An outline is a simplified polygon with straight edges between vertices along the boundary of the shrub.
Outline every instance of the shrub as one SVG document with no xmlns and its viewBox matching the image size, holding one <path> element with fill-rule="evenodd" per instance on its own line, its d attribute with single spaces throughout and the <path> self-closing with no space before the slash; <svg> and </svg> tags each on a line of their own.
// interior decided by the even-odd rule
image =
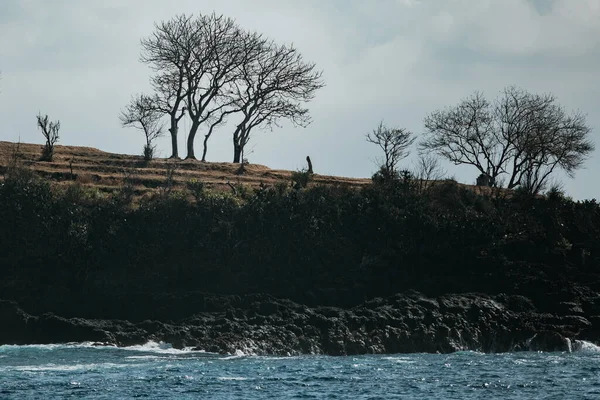
<svg viewBox="0 0 600 400">
<path fill-rule="evenodd" d="M 56 121 L 54 122 L 50 121 L 48 115 L 43 116 L 40 114 L 38 114 L 37 119 L 37 124 L 43 135 L 46 140 L 46 142 L 43 148 L 42 153 L 40 160 L 43 161 L 52 161 L 54 153 L 54 147 L 59 138 L 60 121 Z"/>
<path fill-rule="evenodd" d="M 372 177 L 372 182 L 376 185 L 382 185 L 387 183 L 398 179 L 398 174 L 396 170 L 389 171 L 384 167 L 382 166 Z"/>
<path fill-rule="evenodd" d="M 143 148 L 143 153 L 144 161 L 148 162 L 152 160 L 154 158 L 155 152 L 155 145 L 145 144 Z"/>
<path fill-rule="evenodd" d="M 87 204 L 96 202 L 104 198 L 102 194 L 97 188 L 93 187 L 87 187 L 78 182 L 67 185 L 62 192 L 59 192 L 59 196 L 61 196 L 63 200 L 67 201 L 68 203 L 79 204 Z"/>
<path fill-rule="evenodd" d="M 299 190 L 307 187 L 312 180 L 313 174 L 308 171 L 304 169 L 303 170 L 292 172 L 291 176 L 292 186 L 295 190 Z"/>
<path fill-rule="evenodd" d="M 186 183 L 187 188 L 197 202 L 202 198 L 205 196 L 205 183 L 202 181 L 196 179 L 192 179 Z"/>
<path fill-rule="evenodd" d="M 77 174 L 76 179 L 76 180 L 78 183 L 86 185 L 86 184 L 90 184 L 93 182 L 93 178 L 92 175 L 85 173 L 81 174 Z"/>
</svg>

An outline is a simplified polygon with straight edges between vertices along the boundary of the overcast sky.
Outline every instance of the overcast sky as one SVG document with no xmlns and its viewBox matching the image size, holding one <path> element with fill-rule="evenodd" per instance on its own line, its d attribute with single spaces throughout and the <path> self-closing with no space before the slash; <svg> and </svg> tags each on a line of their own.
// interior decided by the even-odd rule
<svg viewBox="0 0 600 400">
<path fill-rule="evenodd" d="M 60 144 L 89 146 L 112 152 L 140 154 L 144 142 L 142 133 L 121 127 L 117 116 L 132 94 L 149 90 L 149 70 L 138 62 L 140 38 L 151 33 L 155 21 L 166 20 L 179 13 L 218 13 L 231 17 L 248 30 L 256 30 L 281 43 L 294 43 L 307 60 L 315 62 L 323 72 L 326 85 L 310 104 L 313 123 L 307 128 L 285 127 L 255 134 L 246 151 L 248 161 L 279 169 L 299 169 L 305 166 L 305 155 L 310 155 L 317 173 L 369 178 L 376 169 L 377 147 L 364 141 L 364 135 L 383 120 L 390 126 L 406 128 L 421 135 L 424 116 L 433 111 L 454 104 L 478 89 L 492 100 L 504 86 L 517 85 L 533 92 L 553 92 L 566 109 L 587 112 L 595 143 L 600 144 L 600 0 L 217 0 L 0 0 L 0 140 L 43 143 L 43 138 L 36 128 L 35 116 L 39 111 L 61 121 Z M 573 180 L 565 180 L 565 188 L 574 198 L 600 198 L 600 151 L 595 153 Z M 208 161 L 230 161 L 233 155 L 229 128 L 215 132 L 209 148 Z M 478 173 L 472 168 L 447 166 L 448 172 L 461 182 L 473 183 Z M 170 154 L 168 138 L 159 142 L 159 151 L 164 157 Z M 412 159 L 406 159 L 402 166 L 410 167 Z M 195 150 L 201 153 L 201 140 Z"/>
</svg>

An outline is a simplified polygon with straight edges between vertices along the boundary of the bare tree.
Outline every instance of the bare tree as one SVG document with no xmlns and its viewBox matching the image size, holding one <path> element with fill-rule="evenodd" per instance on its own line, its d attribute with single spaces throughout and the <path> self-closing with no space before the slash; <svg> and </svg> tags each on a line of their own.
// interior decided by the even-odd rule
<svg viewBox="0 0 600 400">
<path fill-rule="evenodd" d="M 305 63 L 294 47 L 276 46 L 258 33 L 243 31 L 232 18 L 214 14 L 194 17 L 182 15 L 155 26 L 155 32 L 148 38 L 142 40 L 143 49 L 141 59 L 155 70 L 156 74 L 151 81 L 156 93 L 153 103 L 159 111 L 170 116 L 170 130 L 173 146 L 173 156 L 177 157 L 177 125 L 185 115 L 191 120 L 187 140 L 187 158 L 195 159 L 194 143 L 200 128 L 204 129 L 202 161 L 206 160 L 208 142 L 215 129 L 226 122 L 228 116 L 237 113 L 243 114 L 242 120 L 236 127 L 234 134 L 235 159 L 239 161 L 254 127 L 272 127 L 281 119 L 290 119 L 295 125 L 306 126 L 310 121 L 307 110 L 301 104 L 312 99 L 315 91 L 323 85 L 320 72 L 315 71 L 314 64 Z"/>
<path fill-rule="evenodd" d="M 408 156 L 408 150 L 415 140 L 413 133 L 405 129 L 389 128 L 381 121 L 377 128 L 366 135 L 366 140 L 371 143 L 378 145 L 384 153 L 384 159 L 380 162 L 381 166 L 381 171 L 385 177 L 391 177 L 395 174 L 398 162 Z"/>
<path fill-rule="evenodd" d="M 172 148 L 171 158 L 179 158 L 177 138 L 179 121 L 185 116 L 184 102 L 187 97 L 189 88 L 186 79 L 193 52 L 196 45 L 197 36 L 195 31 L 196 25 L 191 16 L 179 15 L 170 20 L 155 24 L 155 30 L 150 36 L 141 40 L 142 51 L 140 60 L 149 65 L 157 74 L 151 78 L 151 83 L 155 91 L 155 96 L 153 103 L 156 109 L 169 117 L 169 132 L 171 136 Z"/>
<path fill-rule="evenodd" d="M 441 166 L 438 158 L 430 154 L 420 154 L 416 162 L 412 174 L 415 180 L 417 190 L 421 193 L 426 191 L 434 181 L 438 181 L 444 179 L 447 173 Z"/>
<path fill-rule="evenodd" d="M 594 144 L 589 138 L 591 128 L 587 125 L 585 115 L 576 112 L 569 115 L 560 105 L 556 104 L 556 98 L 552 95 L 533 95 L 517 88 L 507 88 L 501 100 L 497 102 L 496 113 L 498 117 L 502 137 L 512 150 L 511 157 L 507 170 L 509 178 L 507 188 L 520 186 L 532 193 L 539 193 L 545 186 L 548 179 L 557 168 L 563 170 L 568 176 L 573 177 L 576 170 L 580 168 L 594 149 Z"/>
<path fill-rule="evenodd" d="M 41 131 L 46 140 L 46 142 L 42 151 L 41 161 L 52 161 L 54 153 L 54 147 L 59 138 L 60 121 L 56 121 L 54 122 L 50 121 L 48 115 L 42 116 L 40 112 L 37 117 L 37 126 Z"/>
<path fill-rule="evenodd" d="M 214 129 L 225 121 L 226 116 L 237 111 L 231 108 L 232 102 L 230 98 L 223 95 L 225 87 L 235 81 L 240 66 L 247 62 L 246 43 L 248 36 L 236 25 L 235 20 L 214 14 L 206 16 L 201 15 L 194 21 L 196 36 L 196 41 L 193 53 L 193 57 L 186 71 L 189 88 L 186 99 L 187 111 L 191 124 L 187 142 L 187 159 L 195 159 L 194 141 L 199 128 L 203 125 L 208 125 L 205 135 L 202 160 L 205 161 L 208 141 Z"/>
<path fill-rule="evenodd" d="M 420 144 L 421 149 L 428 151 L 432 150 L 455 164 L 467 164 L 475 166 L 482 174 L 489 174 L 493 180 L 502 172 L 501 167 L 506 162 L 507 152 L 498 151 L 499 138 L 495 135 L 492 122 L 493 120 L 491 106 L 481 93 L 477 92 L 475 94 L 464 100 L 456 107 L 440 111 L 436 111 L 425 118 L 425 126 L 428 137 Z"/>
<path fill-rule="evenodd" d="M 239 78 L 231 85 L 233 102 L 242 115 L 242 121 L 236 125 L 233 135 L 234 154 L 233 163 L 239 163 L 243 158 L 243 151 L 250 138 L 251 133 L 254 128 L 261 127 L 271 128 L 278 125 L 279 119 L 287 119 L 297 126 L 306 127 L 311 121 L 308 110 L 301 105 L 313 99 L 316 91 L 325 85 L 321 80 L 322 72 L 316 70 L 315 64 L 305 62 L 299 52 L 292 46 L 279 46 L 270 41 L 261 40 L 246 53 L 253 56 L 247 63 L 241 65 Z"/>
<path fill-rule="evenodd" d="M 521 186 L 533 193 L 538 193 L 543 187 L 546 180 L 558 167 L 571 176 L 582 166 L 587 157 L 594 149 L 594 144 L 588 139 L 591 129 L 587 126 L 585 116 L 579 113 L 568 115 L 562 107 L 556 104 L 556 98 L 550 94 L 540 95 L 532 94 L 516 87 L 507 87 L 502 94 L 493 104 L 484 99 L 483 94 L 477 93 L 464 100 L 456 107 L 434 112 L 425 118 L 426 137 L 420 144 L 421 150 L 436 152 L 455 164 L 474 165 L 492 186 L 499 186 L 501 176 L 508 177 L 507 188 Z"/>
<path fill-rule="evenodd" d="M 149 162 L 154 156 L 155 148 L 154 141 L 163 135 L 163 125 L 160 121 L 162 116 L 161 112 L 157 109 L 154 98 L 141 94 L 132 98 L 129 104 L 121 114 L 119 118 L 124 127 L 128 127 L 132 126 L 143 131 L 145 135 L 146 141 L 143 151 L 144 159 Z"/>
</svg>

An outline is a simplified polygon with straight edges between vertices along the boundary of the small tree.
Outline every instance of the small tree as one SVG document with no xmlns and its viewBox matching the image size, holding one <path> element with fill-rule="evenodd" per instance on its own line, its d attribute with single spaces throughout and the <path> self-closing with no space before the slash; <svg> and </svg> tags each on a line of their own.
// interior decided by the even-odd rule
<svg viewBox="0 0 600 400">
<path fill-rule="evenodd" d="M 38 114 L 37 119 L 37 123 L 38 127 L 41 131 L 46 140 L 42 153 L 40 160 L 43 161 L 52 161 L 54 153 L 54 144 L 59 140 L 60 121 L 56 121 L 54 122 L 50 121 L 48 115 L 43 116 L 40 114 Z"/>
<path fill-rule="evenodd" d="M 433 182 L 443 180 L 447 174 L 447 173 L 441 166 L 437 157 L 429 154 L 421 154 L 415 164 L 412 174 L 416 181 L 416 186 L 419 193 L 423 193 L 430 187 Z"/>
<path fill-rule="evenodd" d="M 153 160 L 155 148 L 153 141 L 163 135 L 163 126 L 160 121 L 162 114 L 157 108 L 153 98 L 147 96 L 142 94 L 132 98 L 130 103 L 119 117 L 123 126 L 128 127 L 132 126 L 143 131 L 145 135 L 146 141 L 143 152 L 144 159 L 147 161 Z"/>
<path fill-rule="evenodd" d="M 366 140 L 370 143 L 378 145 L 384 152 L 384 159 L 378 162 L 380 165 L 380 173 L 386 178 L 392 178 L 396 173 L 397 165 L 399 161 L 407 157 L 409 153 L 408 148 L 414 143 L 415 139 L 412 132 L 405 129 L 389 128 L 381 121 L 376 129 L 366 135 Z"/>
</svg>

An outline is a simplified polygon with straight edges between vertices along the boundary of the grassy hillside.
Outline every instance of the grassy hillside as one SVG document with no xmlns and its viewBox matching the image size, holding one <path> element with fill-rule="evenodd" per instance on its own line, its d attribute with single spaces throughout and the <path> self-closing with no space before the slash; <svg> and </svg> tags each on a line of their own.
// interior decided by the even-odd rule
<svg viewBox="0 0 600 400">
<path fill-rule="evenodd" d="M 94 187 L 101 191 L 110 193 L 122 187 L 126 182 L 133 186 L 136 196 L 142 196 L 156 191 L 165 186 L 167 179 L 171 178 L 170 184 L 174 189 L 183 188 L 187 182 L 194 180 L 202 181 L 206 188 L 216 191 L 231 191 L 231 185 L 242 185 L 252 188 L 257 188 L 262 184 L 270 186 L 280 183 L 290 183 L 294 171 L 273 169 L 259 164 L 249 164 L 244 166 L 244 171 L 240 173 L 240 165 L 226 162 L 203 162 L 195 160 L 174 160 L 158 158 L 147 164 L 140 155 L 108 153 L 95 148 L 75 146 L 56 145 L 53 162 L 44 162 L 39 160 L 43 146 L 38 144 L 18 143 L 0 141 L 0 178 L 12 163 L 26 168 L 56 184 L 76 182 L 84 186 Z M 311 181 L 315 184 L 360 188 L 371 183 L 371 179 L 321 175 L 317 169 Z M 457 184 L 479 194 L 490 194 L 490 188 L 471 185 Z M 428 186 L 439 182 L 420 182 Z M 509 196 L 511 191 L 501 191 Z"/>
<path fill-rule="evenodd" d="M 290 182 L 292 171 L 271 169 L 263 165 L 253 164 L 246 165 L 242 174 L 239 170 L 241 165 L 231 163 L 203 162 L 192 160 L 182 160 L 156 159 L 149 163 L 145 162 L 142 156 L 108 153 L 94 148 L 73 146 L 56 146 L 53 162 L 39 162 L 42 145 L 33 144 L 4 142 L 0 141 L 0 172 L 4 172 L 11 163 L 17 163 L 52 181 L 60 183 L 76 181 L 86 186 L 94 186 L 101 190 L 110 192 L 122 186 L 126 180 L 133 184 L 138 195 L 154 191 L 165 184 L 168 175 L 171 174 L 174 187 L 180 187 L 193 179 L 204 182 L 207 187 L 216 190 L 231 190 L 228 184 L 241 184 L 256 188 L 261 184 L 272 185 L 281 182 Z M 347 178 L 315 174 L 312 181 L 316 183 L 360 187 L 370 183 L 370 179 Z"/>
</svg>

